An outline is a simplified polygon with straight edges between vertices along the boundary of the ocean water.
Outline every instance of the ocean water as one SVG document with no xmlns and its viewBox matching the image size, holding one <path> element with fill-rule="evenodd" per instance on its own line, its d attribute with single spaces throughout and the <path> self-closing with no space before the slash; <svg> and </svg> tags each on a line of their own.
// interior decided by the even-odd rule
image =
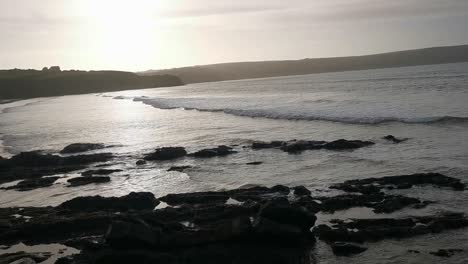
<svg viewBox="0 0 468 264">
<path fill-rule="evenodd" d="M 198 84 L 177 87 L 34 99 L 0 104 L 0 156 L 10 156 L 22 151 L 39 150 L 55 153 L 71 142 L 100 142 L 113 146 L 99 151 L 116 153 L 118 157 L 108 164 L 108 168 L 124 168 L 123 172 L 114 174 L 110 183 L 70 188 L 65 185 L 66 179 L 77 176 L 79 172 L 66 174 L 53 187 L 25 192 L 0 191 L 0 206 L 33 206 L 56 205 L 75 196 L 99 194 L 109 196 L 123 195 L 133 191 L 150 191 L 160 196 L 170 193 L 228 189 L 257 184 L 269 186 L 283 184 L 291 186 L 304 185 L 318 195 L 334 194 L 326 188 L 332 183 L 353 179 L 425 172 L 439 172 L 468 182 L 468 63 L 451 64 L 320 74 Z M 463 248 L 466 252 L 447 259 L 447 263 L 468 263 L 468 230 L 457 231 L 402 240 L 388 240 L 370 245 L 369 250 L 353 258 L 339 258 L 332 255 L 328 246 L 318 243 L 313 255 L 321 263 L 437 263 L 440 259 L 426 253 L 441 248 Z M 293 155 L 277 150 L 253 150 L 241 147 L 255 140 L 334 140 L 339 138 L 369 140 L 376 142 L 373 146 L 351 151 L 340 152 L 323 150 L 306 151 L 299 155 Z M 428 187 L 419 187 L 398 193 L 438 201 L 424 209 L 400 211 L 389 216 L 423 215 L 448 210 L 468 212 L 468 191 L 456 192 Z M 208 159 L 187 158 L 175 161 L 150 163 L 136 167 L 135 162 L 145 154 L 160 146 L 184 146 L 190 151 L 220 145 L 235 145 L 239 153 L 227 157 Z M 368 210 L 360 208 L 321 216 L 322 221 L 335 217 L 383 217 L 387 215 L 374 215 Z M 399 144 L 384 141 L 382 137 L 389 134 L 410 140 Z M 194 167 L 183 172 L 166 172 L 172 165 L 190 165 Z M 406 249 L 422 250 L 422 254 L 409 254 Z M 253 161 L 263 161 L 258 167 L 245 164 Z"/>
</svg>

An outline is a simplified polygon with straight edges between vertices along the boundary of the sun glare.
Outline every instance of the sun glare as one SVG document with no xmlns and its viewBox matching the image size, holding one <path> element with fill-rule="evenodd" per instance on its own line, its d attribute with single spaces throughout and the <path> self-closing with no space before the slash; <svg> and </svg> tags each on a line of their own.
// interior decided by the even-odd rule
<svg viewBox="0 0 468 264">
<path fill-rule="evenodd" d="M 158 49 L 158 14 L 164 6 L 167 1 L 135 0 L 85 0 L 77 2 L 79 15 L 85 19 L 86 23 L 84 35 L 87 36 L 83 41 L 88 48 L 88 52 L 94 53 L 93 57 L 104 61 L 99 63 L 105 65 L 121 66 L 123 68 L 130 68 L 139 69 L 144 64 L 148 63 L 155 58 L 151 55 Z"/>
</svg>

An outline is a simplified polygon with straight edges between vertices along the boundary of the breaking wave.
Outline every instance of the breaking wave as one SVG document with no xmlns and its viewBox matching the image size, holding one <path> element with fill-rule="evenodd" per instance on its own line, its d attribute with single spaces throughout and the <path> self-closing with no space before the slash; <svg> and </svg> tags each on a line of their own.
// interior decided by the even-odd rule
<svg viewBox="0 0 468 264">
<path fill-rule="evenodd" d="M 370 124 L 375 125 L 396 122 L 411 124 L 415 124 L 460 123 L 468 123 L 468 117 L 448 116 L 409 117 L 390 117 L 378 116 L 370 117 L 348 116 L 336 116 L 323 114 L 305 113 L 291 113 L 257 109 L 252 110 L 225 108 L 192 107 L 181 104 L 175 104 L 172 100 L 167 102 L 163 99 L 143 97 L 135 97 L 132 101 L 140 102 L 161 109 L 174 109 L 193 110 L 201 112 L 219 112 L 232 115 L 244 117 L 292 120 L 317 121 L 324 121 L 354 124 Z"/>
</svg>

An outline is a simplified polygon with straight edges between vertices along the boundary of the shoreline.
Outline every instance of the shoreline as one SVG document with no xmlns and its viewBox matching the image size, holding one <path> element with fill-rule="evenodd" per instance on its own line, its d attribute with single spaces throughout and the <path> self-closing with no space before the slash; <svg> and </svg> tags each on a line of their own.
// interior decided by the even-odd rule
<svg viewBox="0 0 468 264">
<path fill-rule="evenodd" d="M 309 257 L 317 243 L 323 243 L 333 255 L 347 257 L 359 256 L 375 246 L 375 242 L 391 239 L 407 239 L 432 234 L 442 234 L 451 230 L 463 232 L 468 226 L 468 217 L 459 212 L 418 213 L 410 216 L 388 216 L 394 212 L 410 209 L 415 212 L 440 201 L 407 196 L 395 192 L 421 186 L 452 192 L 466 192 L 466 185 L 459 179 L 436 173 L 421 173 L 416 174 L 349 180 L 327 186 L 335 195 L 323 196 L 303 186 L 291 186 L 277 185 L 270 187 L 256 186 L 220 191 L 178 193 L 158 197 L 148 192 L 135 192 L 118 197 L 84 196 L 71 199 L 53 207 L 0 207 L 0 254 L 21 242 L 30 245 L 57 244 L 67 250 L 80 250 L 77 254 L 65 256 L 55 252 L 53 257 L 63 257 L 58 263 L 118 263 L 141 262 L 188 263 L 187 260 L 213 263 L 224 263 L 235 259 L 242 263 L 316 263 Z M 89 165 L 105 163 L 115 158 L 112 153 L 88 153 L 97 150 L 105 150 L 105 144 L 76 143 L 66 146 L 59 154 L 43 154 L 39 152 L 25 152 L 8 159 L 0 159 L 0 171 L 4 176 L 2 183 L 21 180 L 17 183 L 4 188 L 14 191 L 25 191 L 50 187 L 60 178 L 56 172 L 81 171 L 81 176 L 66 180 L 70 187 L 108 182 L 112 180 L 112 174 L 122 171 Z M 347 151 L 370 146 L 373 142 L 343 139 L 329 142 L 300 140 L 263 142 L 257 141 L 246 147 L 260 151 L 271 148 L 298 156 L 304 151 L 312 151 L 323 148 L 329 151 Z M 221 145 L 217 147 L 202 149 L 189 153 L 182 147 L 166 147 L 157 149 L 136 160 L 136 164 L 155 163 L 187 157 L 199 159 L 227 158 L 238 151 L 228 146 Z M 430 248 L 409 248 L 407 254 L 419 256 L 450 257 L 459 258 L 468 248 L 450 248 L 441 246 L 437 251 Z M 376 214 L 370 218 L 318 219 L 317 216 L 359 208 L 366 208 Z M 390 135 L 385 138 L 396 145 L 405 140 Z M 183 172 L 189 166 L 173 166 L 167 171 Z M 250 166 L 262 166 L 262 162 L 250 162 Z M 24 257 L 24 253 L 17 253 L 14 257 Z M 28 257 L 40 259 L 41 255 Z M 271 255 L 272 250 L 280 255 Z"/>
</svg>

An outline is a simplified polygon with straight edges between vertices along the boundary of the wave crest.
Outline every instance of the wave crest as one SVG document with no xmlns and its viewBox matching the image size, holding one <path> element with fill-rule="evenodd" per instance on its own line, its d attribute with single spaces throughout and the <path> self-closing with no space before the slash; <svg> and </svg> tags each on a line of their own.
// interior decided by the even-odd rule
<svg viewBox="0 0 468 264">
<path fill-rule="evenodd" d="M 163 100 L 159 99 L 144 97 L 135 97 L 132 101 L 141 102 L 159 109 L 167 109 L 165 110 L 176 109 L 193 110 L 201 112 L 221 112 L 227 114 L 238 116 L 256 118 L 278 119 L 289 120 L 318 121 L 324 121 L 354 124 L 367 124 L 374 125 L 397 122 L 411 124 L 426 124 L 449 123 L 468 123 L 468 117 L 448 116 L 413 117 L 406 117 L 402 118 L 398 117 L 380 117 L 382 116 L 368 117 L 336 116 L 330 115 L 319 115 L 311 113 L 304 114 L 290 113 L 283 113 L 273 112 L 266 110 L 249 110 L 226 108 L 213 108 L 191 107 L 166 103 Z"/>
</svg>

